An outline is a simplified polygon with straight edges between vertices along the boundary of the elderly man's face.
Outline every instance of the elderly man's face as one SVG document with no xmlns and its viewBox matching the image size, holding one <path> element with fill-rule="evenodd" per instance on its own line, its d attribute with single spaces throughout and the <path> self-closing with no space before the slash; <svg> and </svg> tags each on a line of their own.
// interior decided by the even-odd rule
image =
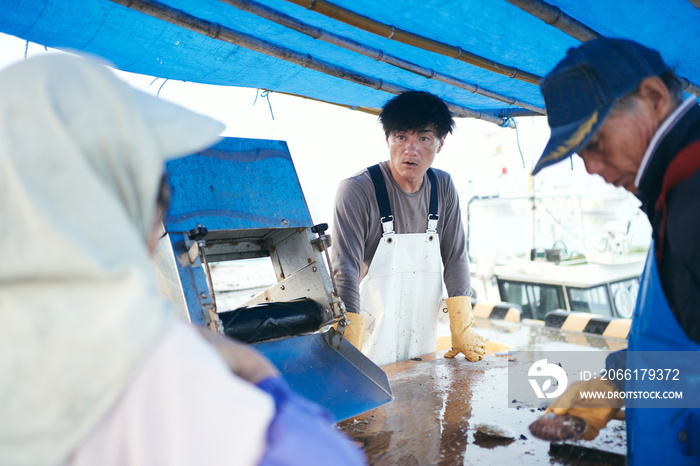
<svg viewBox="0 0 700 466">
<path fill-rule="evenodd" d="M 588 144 L 579 152 L 579 156 L 583 159 L 587 172 L 591 174 L 598 174 L 607 182 L 617 187 L 621 186 L 633 193 L 637 192 L 634 182 L 644 154 L 659 124 L 652 111 L 635 96 L 624 108 L 614 108 Z"/>
<path fill-rule="evenodd" d="M 622 187 L 633 193 L 638 193 L 634 183 L 644 155 L 649 144 L 659 126 L 680 102 L 674 102 L 663 83 L 657 76 L 643 79 L 635 94 L 625 99 L 624 103 L 618 103 L 612 110 L 591 140 L 579 153 L 589 174 L 599 174 L 607 183 Z"/>
</svg>

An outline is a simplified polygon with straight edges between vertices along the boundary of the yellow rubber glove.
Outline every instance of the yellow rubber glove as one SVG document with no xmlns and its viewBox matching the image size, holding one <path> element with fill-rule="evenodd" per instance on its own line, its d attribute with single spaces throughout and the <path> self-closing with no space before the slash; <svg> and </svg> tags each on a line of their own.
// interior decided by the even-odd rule
<svg viewBox="0 0 700 466">
<path fill-rule="evenodd" d="M 347 317 L 349 321 L 349 325 L 345 329 L 343 336 L 349 342 L 359 350 L 361 351 L 364 339 L 364 335 L 367 322 L 367 317 L 353 312 L 348 312 Z"/>
<path fill-rule="evenodd" d="M 598 434 L 600 429 L 604 428 L 609 420 L 616 416 L 623 404 L 623 400 L 618 398 L 583 398 L 581 392 L 602 392 L 611 395 L 618 391 L 617 387 L 610 381 L 598 379 L 590 379 L 590 380 L 574 382 L 546 409 L 545 414 L 552 412 L 557 415 L 569 414 L 585 420 L 587 426 L 582 436 L 586 440 L 593 440 Z"/>
<path fill-rule="evenodd" d="M 449 314 L 451 338 L 452 338 L 452 349 L 445 354 L 445 358 L 453 358 L 460 353 L 464 354 L 467 360 L 474 362 L 483 359 L 485 352 L 485 343 L 484 339 L 470 328 L 474 321 L 471 305 L 471 298 L 466 296 L 460 296 L 458 297 L 450 297 L 445 300 Z"/>
</svg>

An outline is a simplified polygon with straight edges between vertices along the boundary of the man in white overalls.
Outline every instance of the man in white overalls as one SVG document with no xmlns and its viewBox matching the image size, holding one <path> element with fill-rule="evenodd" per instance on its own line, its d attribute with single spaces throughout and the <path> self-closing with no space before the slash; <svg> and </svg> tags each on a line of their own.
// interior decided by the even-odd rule
<svg viewBox="0 0 700 466">
<path fill-rule="evenodd" d="M 449 297 L 446 299 L 452 336 L 452 349 L 444 356 L 453 357 L 462 352 L 471 362 L 484 358 L 484 340 L 470 329 L 473 319 L 470 298 L 470 285 L 465 236 L 457 193 L 449 173 L 430 167 L 455 124 L 445 102 L 427 92 L 410 91 L 393 98 L 385 105 L 379 118 L 385 133 L 391 159 L 368 168 L 340 183 L 336 199 L 331 260 L 337 290 L 348 311 L 350 323 L 345 337 L 379 366 L 435 352 L 438 315 L 444 280 Z"/>
</svg>

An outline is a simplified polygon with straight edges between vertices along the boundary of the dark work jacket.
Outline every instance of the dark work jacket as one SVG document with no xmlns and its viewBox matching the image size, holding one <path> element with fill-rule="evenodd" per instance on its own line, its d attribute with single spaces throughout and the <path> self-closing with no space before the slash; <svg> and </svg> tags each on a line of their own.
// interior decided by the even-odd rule
<svg viewBox="0 0 700 466">
<path fill-rule="evenodd" d="M 663 290 L 671 308 L 680 325 L 690 339 L 700 343 L 700 169 L 688 178 L 680 183 L 666 195 L 667 217 L 662 259 L 658 267 Z M 659 244 L 659 236 L 661 224 L 661 215 L 655 211 L 655 204 L 661 190 L 663 177 L 670 162 L 684 147 L 700 139 L 700 107 L 695 103 L 666 134 L 656 148 L 640 181 L 638 196 L 642 202 L 642 209 L 647 215 L 651 223 L 656 244 Z"/>
</svg>

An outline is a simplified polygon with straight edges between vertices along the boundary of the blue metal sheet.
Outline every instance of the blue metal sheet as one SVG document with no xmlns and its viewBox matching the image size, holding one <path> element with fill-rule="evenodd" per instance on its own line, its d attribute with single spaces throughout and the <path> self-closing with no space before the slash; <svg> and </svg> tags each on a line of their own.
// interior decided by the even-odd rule
<svg viewBox="0 0 700 466">
<path fill-rule="evenodd" d="M 313 224 L 286 142 L 280 141 L 234 138 L 226 138 L 215 146 L 200 153 L 168 162 L 166 168 L 173 193 L 171 205 L 164 222 L 168 232 L 186 232 L 201 224 L 210 231 L 309 227 Z"/>
<path fill-rule="evenodd" d="M 275 364 L 291 387 L 304 396 L 318 403 L 330 411 L 337 422 L 353 417 L 392 400 L 393 398 L 386 374 L 331 328 L 327 333 L 307 335 L 277 341 L 261 343 L 254 346 Z"/>
</svg>

